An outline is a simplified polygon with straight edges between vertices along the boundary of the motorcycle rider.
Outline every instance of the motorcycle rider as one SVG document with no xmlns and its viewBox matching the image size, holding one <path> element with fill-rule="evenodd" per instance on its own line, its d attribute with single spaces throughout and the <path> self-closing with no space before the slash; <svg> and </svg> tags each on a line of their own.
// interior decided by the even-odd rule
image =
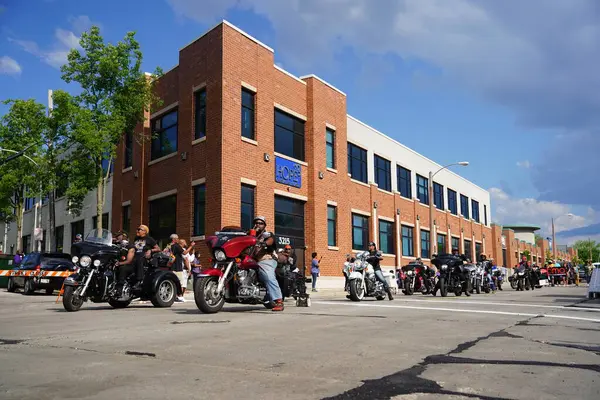
<svg viewBox="0 0 600 400">
<path fill-rule="evenodd" d="M 465 254 L 460 254 L 458 248 L 454 247 L 452 250 L 452 255 L 453 255 L 462 259 L 464 264 L 465 263 L 468 262 L 468 259 Z"/>
<path fill-rule="evenodd" d="M 277 265 L 277 256 L 275 252 L 275 239 L 273 233 L 265 230 L 267 225 L 265 216 L 258 216 L 253 219 L 254 229 L 258 240 L 252 256 L 258 262 L 259 268 L 259 277 L 266 287 L 271 300 L 275 304 L 271 311 L 283 311 L 284 307 L 281 290 L 277 281 L 275 273 Z"/>
<path fill-rule="evenodd" d="M 151 257 L 152 253 L 159 252 L 161 251 L 157 243 L 153 238 L 149 236 L 149 230 L 148 226 L 140 224 L 136 231 L 137 234 L 132 245 L 135 249 L 135 256 L 133 261 L 136 274 L 136 283 L 133 289 L 138 289 L 141 288 L 144 275 L 144 262 Z"/>
<path fill-rule="evenodd" d="M 382 252 L 377 250 L 376 245 L 373 241 L 368 244 L 368 249 L 369 255 L 367 260 L 373 267 L 376 279 L 382 283 L 388 295 L 388 299 L 391 301 L 393 298 L 390 288 L 385 278 L 381 269 L 380 262 L 383 258 Z"/>
</svg>

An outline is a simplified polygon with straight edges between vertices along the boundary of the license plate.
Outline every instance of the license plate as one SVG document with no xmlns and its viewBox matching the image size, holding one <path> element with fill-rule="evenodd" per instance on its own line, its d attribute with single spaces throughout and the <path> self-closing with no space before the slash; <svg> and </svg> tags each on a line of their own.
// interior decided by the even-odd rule
<svg viewBox="0 0 600 400">
<path fill-rule="evenodd" d="M 43 278 L 44 279 L 40 279 L 40 283 L 49 283 L 50 281 L 49 279 Z"/>
</svg>

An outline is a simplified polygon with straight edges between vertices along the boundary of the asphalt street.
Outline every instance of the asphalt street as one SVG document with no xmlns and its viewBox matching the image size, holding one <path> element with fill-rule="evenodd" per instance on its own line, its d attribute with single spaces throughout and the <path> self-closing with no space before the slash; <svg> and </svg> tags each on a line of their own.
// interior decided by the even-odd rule
<svg viewBox="0 0 600 400">
<path fill-rule="evenodd" d="M 290 302 L 283 313 L 274 313 L 259 306 L 227 306 L 223 312 L 212 315 L 201 314 L 192 301 L 177 303 L 170 309 L 158 309 L 149 304 L 134 303 L 126 309 L 114 310 L 107 305 L 87 304 L 77 313 L 66 313 L 53 296 L 0 292 L 0 399 L 307 399 L 439 399 L 456 398 L 507 399 L 600 399 L 600 304 L 585 301 L 586 288 L 556 287 L 518 293 L 510 289 L 494 294 L 444 298 L 418 295 L 408 297 L 401 294 L 393 302 L 371 300 L 355 303 L 345 299 L 343 293 L 315 293 L 311 308 L 297 308 Z"/>
</svg>

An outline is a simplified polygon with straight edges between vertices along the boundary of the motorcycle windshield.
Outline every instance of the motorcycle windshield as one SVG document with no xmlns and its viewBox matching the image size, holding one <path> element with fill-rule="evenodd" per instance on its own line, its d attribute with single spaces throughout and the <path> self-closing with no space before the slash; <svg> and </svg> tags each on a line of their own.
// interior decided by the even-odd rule
<svg viewBox="0 0 600 400">
<path fill-rule="evenodd" d="M 97 230 L 99 229 L 93 229 L 86 235 L 84 241 L 90 243 L 110 246 L 112 243 L 112 233 L 105 229 Z"/>
</svg>

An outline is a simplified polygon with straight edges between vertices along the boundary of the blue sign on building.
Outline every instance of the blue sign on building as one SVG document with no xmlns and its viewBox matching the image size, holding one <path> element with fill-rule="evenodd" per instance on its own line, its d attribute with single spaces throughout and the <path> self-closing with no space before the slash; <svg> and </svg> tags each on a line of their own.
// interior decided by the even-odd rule
<svg viewBox="0 0 600 400">
<path fill-rule="evenodd" d="M 286 185 L 301 188 L 301 165 L 292 161 L 282 158 L 275 156 L 275 181 Z"/>
</svg>

